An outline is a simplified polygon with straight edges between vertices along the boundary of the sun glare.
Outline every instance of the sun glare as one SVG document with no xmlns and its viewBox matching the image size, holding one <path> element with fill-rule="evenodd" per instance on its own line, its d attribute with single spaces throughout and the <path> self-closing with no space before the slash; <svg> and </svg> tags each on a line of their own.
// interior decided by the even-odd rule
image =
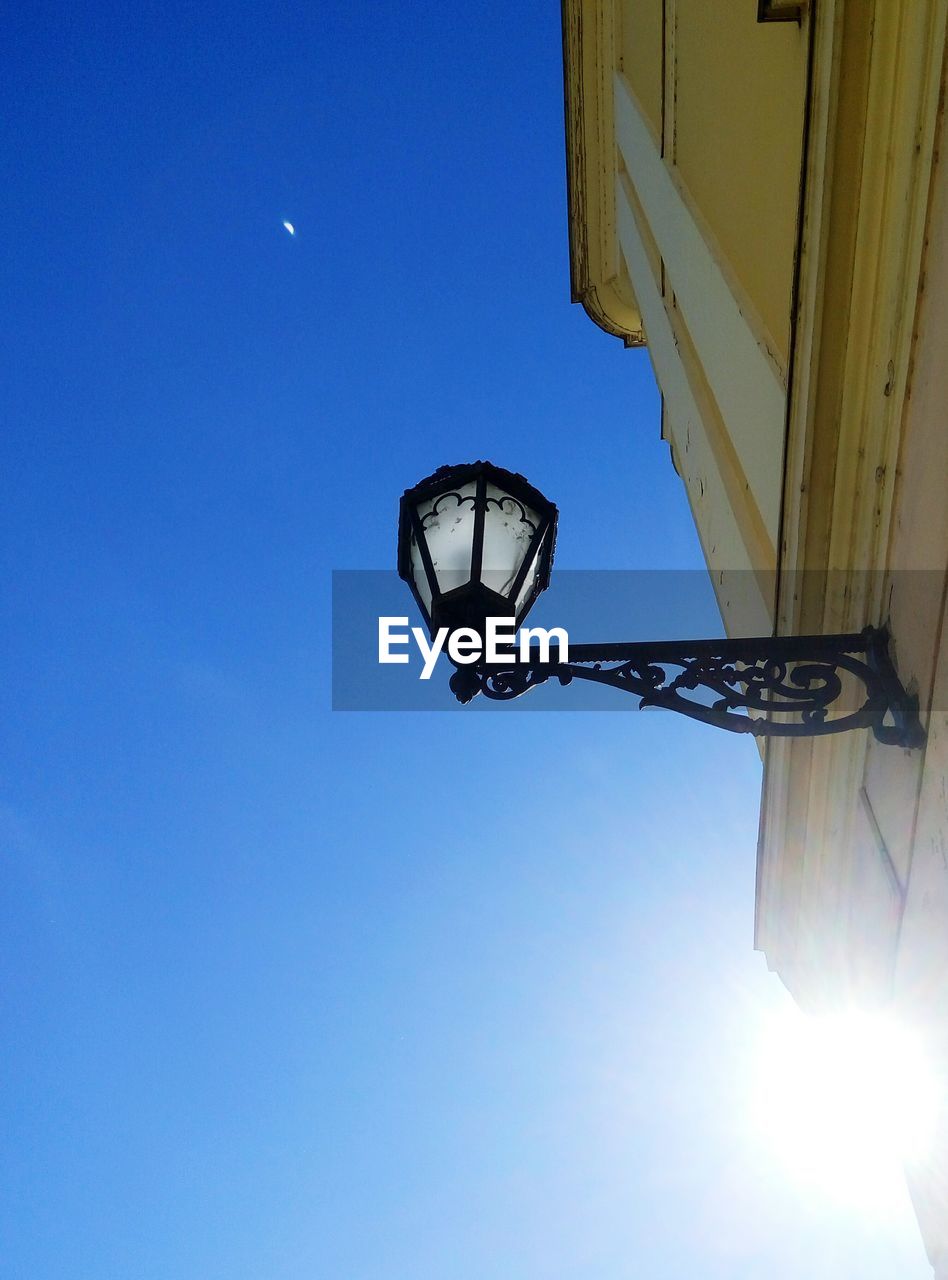
<svg viewBox="0 0 948 1280">
<path fill-rule="evenodd" d="M 754 1127 L 758 1136 L 794 1176 L 836 1198 L 868 1208 L 882 1209 L 896 1197 L 904 1197 L 903 1164 L 923 1160 L 932 1142 L 939 1104 L 937 1080 L 918 1040 L 905 1028 L 886 1016 L 855 1013 L 826 1017 L 809 1017 L 792 1006 L 770 1024 L 762 1037 L 752 1093 Z"/>
</svg>

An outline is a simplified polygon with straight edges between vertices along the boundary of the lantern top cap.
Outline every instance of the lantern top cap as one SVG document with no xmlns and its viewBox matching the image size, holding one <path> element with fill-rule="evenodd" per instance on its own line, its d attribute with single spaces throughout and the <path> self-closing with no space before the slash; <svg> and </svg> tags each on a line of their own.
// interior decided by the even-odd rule
<svg viewBox="0 0 948 1280">
<path fill-rule="evenodd" d="M 481 474 L 501 488 L 509 488 L 512 496 L 516 496 L 544 514 L 552 514 L 557 508 L 521 474 L 512 472 L 487 461 L 443 466 L 405 491 L 405 498 L 421 499 L 429 492 L 435 492 L 468 482 Z"/>
<path fill-rule="evenodd" d="M 441 492 L 449 491 L 481 476 L 548 519 L 552 527 L 552 536 L 554 540 L 558 515 L 557 507 L 537 489 L 521 474 L 504 469 L 488 461 L 481 461 L 443 466 L 405 491 L 401 498 L 398 549 L 398 570 L 401 577 L 408 581 L 410 574 L 409 544 L 411 537 L 410 522 L 405 518 L 408 507 Z M 550 560 L 553 547 L 551 543 Z"/>
</svg>

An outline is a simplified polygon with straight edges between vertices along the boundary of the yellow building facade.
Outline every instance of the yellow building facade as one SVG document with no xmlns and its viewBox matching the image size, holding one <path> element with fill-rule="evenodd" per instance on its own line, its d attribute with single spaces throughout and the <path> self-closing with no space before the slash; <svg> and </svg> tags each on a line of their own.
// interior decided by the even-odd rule
<svg viewBox="0 0 948 1280">
<path fill-rule="evenodd" d="M 918 695 L 928 745 L 909 752 L 878 744 L 868 733 L 766 741 L 758 859 L 756 944 L 804 1009 L 885 1004 L 920 1026 L 948 1076 L 948 219 L 948 169 L 943 160 L 947 0 L 563 0 L 563 34 L 572 293 L 601 328 L 632 346 L 646 344 L 663 397 L 662 432 L 685 488 L 728 634 L 854 632 L 869 624 L 889 626 L 902 683 Z M 907 1172 L 925 1243 L 939 1280 L 948 1280 L 948 1123 L 930 1161 Z"/>
</svg>

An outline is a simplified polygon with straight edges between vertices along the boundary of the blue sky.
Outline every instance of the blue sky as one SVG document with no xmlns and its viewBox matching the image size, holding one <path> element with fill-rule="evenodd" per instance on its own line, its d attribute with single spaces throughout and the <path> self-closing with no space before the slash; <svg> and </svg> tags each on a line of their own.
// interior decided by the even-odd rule
<svg viewBox="0 0 948 1280">
<path fill-rule="evenodd" d="M 753 745 L 667 715 L 331 713 L 329 657 L 331 571 L 391 567 L 398 494 L 440 464 L 482 456 L 529 475 L 562 509 L 557 564 L 568 569 L 696 568 L 702 563 L 683 492 L 660 438 L 658 401 L 645 352 L 627 353 L 569 303 L 557 6 L 96 4 L 23 6 L 6 14 L 2 77 L 3 219 L 3 725 L 0 761 L 2 1105 L 0 1273 L 4 1280 L 486 1280 L 885 1278 L 929 1275 L 905 1197 L 883 1214 L 832 1201 L 791 1177 L 746 1128 L 744 1088 L 760 1021 L 787 999 L 751 945 L 759 762 Z"/>
</svg>

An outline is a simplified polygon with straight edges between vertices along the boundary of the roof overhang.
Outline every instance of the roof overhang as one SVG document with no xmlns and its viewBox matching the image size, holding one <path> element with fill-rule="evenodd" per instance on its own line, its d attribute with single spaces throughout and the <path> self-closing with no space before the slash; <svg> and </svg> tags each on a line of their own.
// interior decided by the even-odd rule
<svg viewBox="0 0 948 1280">
<path fill-rule="evenodd" d="M 615 151 L 612 74 L 615 66 L 611 6 L 585 3 L 581 0 L 562 0 L 562 13 L 567 192 L 572 301 L 581 303 L 592 320 L 604 331 L 623 340 L 626 346 L 642 346 L 645 340 L 640 312 L 618 247 L 615 192 Z"/>
</svg>

